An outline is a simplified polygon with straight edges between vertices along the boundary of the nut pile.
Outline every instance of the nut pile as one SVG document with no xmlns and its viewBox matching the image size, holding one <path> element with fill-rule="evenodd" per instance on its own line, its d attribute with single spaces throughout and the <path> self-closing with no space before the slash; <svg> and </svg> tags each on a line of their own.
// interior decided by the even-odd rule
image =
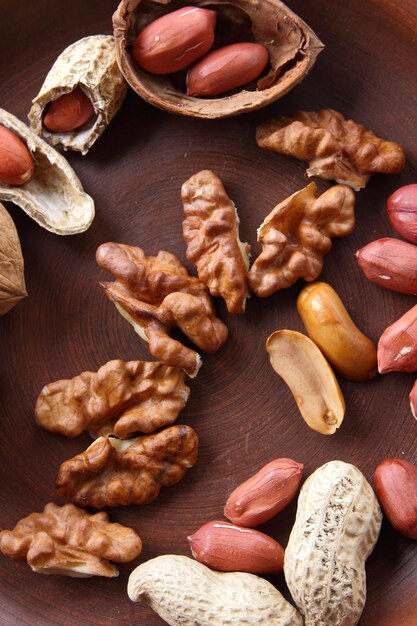
<svg viewBox="0 0 417 626">
<path fill-rule="evenodd" d="M 178 483 L 197 462 L 199 439 L 191 426 L 174 424 L 190 395 L 184 376 L 196 377 L 203 362 L 199 353 L 171 334 L 179 329 L 201 352 L 216 353 L 228 339 L 227 325 L 217 317 L 212 297 L 224 298 L 229 314 L 243 315 L 250 292 L 263 298 L 294 284 L 300 277 L 311 284 L 301 290 L 296 304 L 309 336 L 286 328 L 275 331 L 265 343 L 272 367 L 287 384 L 307 425 L 321 434 L 334 434 L 343 422 L 346 405 L 332 367 L 349 380 L 360 382 L 390 371 L 417 372 L 417 305 L 383 332 L 377 347 L 356 326 L 334 288 L 317 280 L 334 237 L 348 236 L 354 228 L 355 191 L 364 187 L 373 173 L 399 173 L 406 162 L 401 146 L 383 139 L 337 111 L 327 110 L 277 117 L 260 125 L 255 135 L 259 146 L 309 162 L 306 174 L 337 182 L 319 196 L 314 182 L 280 202 L 265 218 L 257 233 L 263 250 L 250 268 L 250 245 L 240 240 L 238 213 L 219 176 L 210 170 L 199 171 L 182 184 L 183 231 L 187 260 L 196 267 L 198 277 L 192 276 L 176 257 L 166 250 L 150 257 L 142 248 L 111 242 L 101 244 L 95 257 L 99 267 L 114 274 L 114 281 L 100 283 L 109 299 L 142 339 L 156 362 L 111 360 L 95 372 L 86 372 L 45 385 L 34 407 L 37 425 L 72 438 L 87 430 L 95 440 L 86 450 L 61 463 L 56 479 L 56 492 L 71 501 L 60 508 L 53 503 L 19 521 L 13 530 L 0 532 L 0 552 L 13 558 L 26 560 L 34 572 L 78 577 L 119 575 L 113 562 L 130 562 L 142 552 L 142 542 L 135 530 L 111 523 L 104 511 L 92 514 L 83 509 L 149 504 L 163 488 Z M 406 537 L 417 539 L 417 466 L 400 459 L 384 459 L 375 471 L 375 493 L 359 470 L 350 464 L 334 460 L 317 469 L 301 488 L 294 525 L 286 550 L 272 537 L 254 528 L 275 517 L 294 499 L 302 481 L 303 464 L 284 457 L 272 460 L 232 491 L 224 507 L 224 519 L 209 520 L 188 538 L 193 558 L 167 554 L 142 564 L 129 575 L 128 594 L 133 601 L 144 600 L 171 625 L 262 624 L 274 626 L 356 625 L 366 599 L 365 562 L 377 541 L 382 519 L 381 506 L 391 524 Z M 129 3 L 129 45 L 119 12 L 127 7 L 123 0 L 114 18 L 115 38 L 101 35 L 84 38 L 65 49 L 51 69 L 29 113 L 31 128 L 0 109 L 0 199 L 13 200 L 42 226 L 58 234 L 73 234 L 88 229 L 94 216 L 94 205 L 65 159 L 51 145 L 87 153 L 121 106 L 133 71 L 126 71 L 126 55 L 131 54 L 140 71 L 164 77 L 187 69 L 185 98 L 215 98 L 258 80 L 255 94 L 280 82 L 301 52 L 305 57 L 295 81 L 303 78 L 322 46 L 313 33 L 277 0 L 267 0 L 255 19 L 252 1 L 235 0 L 225 12 L 218 1 L 209 10 L 194 2 L 144 24 L 140 0 Z M 389 238 L 375 240 L 357 252 L 358 263 L 368 279 L 395 292 L 417 294 L 417 184 L 398 189 L 388 200 L 387 211 L 392 226 L 407 242 Z M 7 269 L 0 276 L 0 314 L 6 313 L 26 294 L 20 245 L 12 221 L 0 204 L 0 259 Z M 216 46 L 216 23 L 237 5 L 253 17 L 251 39 Z M 285 16 L 280 26 L 284 42 L 290 31 L 294 46 L 257 43 L 268 30 L 265 19 L 278 6 Z M 257 575 L 283 571 L 297 610 L 276 589 Z M 417 381 L 409 396 L 414 417 L 417 413 Z M 254 109 L 268 102 L 254 98 Z M 240 111 L 224 107 L 225 116 Z M 306 40 L 296 38 L 298 25 Z M 290 88 L 283 84 L 274 97 Z"/>
</svg>

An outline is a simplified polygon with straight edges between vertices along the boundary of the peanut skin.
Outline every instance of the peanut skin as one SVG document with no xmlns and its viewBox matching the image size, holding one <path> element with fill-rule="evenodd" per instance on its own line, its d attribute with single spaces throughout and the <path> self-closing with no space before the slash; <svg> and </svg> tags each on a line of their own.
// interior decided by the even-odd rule
<svg viewBox="0 0 417 626">
<path fill-rule="evenodd" d="M 417 304 L 407 312 L 399 319 L 385 330 L 380 339 L 377 347 L 378 369 L 380 373 L 386 373 L 391 371 L 412 372 L 417 370 Z"/>
<path fill-rule="evenodd" d="M 284 558 L 284 551 L 281 545 L 269 536 L 256 530 L 245 528 L 220 520 L 215 520 L 206 524 L 188 538 L 193 556 L 199 562 L 215 570 L 226 572 L 244 572 L 256 574 L 276 573 L 282 571 Z"/>
<path fill-rule="evenodd" d="M 61 96 L 50 104 L 43 121 L 44 126 L 49 130 L 53 132 L 68 132 L 80 127 L 91 118 L 94 112 L 94 108 L 92 103 L 88 96 L 79 87 L 73 91 Z"/>
<path fill-rule="evenodd" d="M 269 54 L 265 47 L 260 44 L 252 43 L 235 43 L 211 52 L 192 67 L 187 74 L 187 96 L 203 96 L 210 97 L 220 95 L 246 84 L 257 78 L 265 68 L 269 59 Z"/>
<path fill-rule="evenodd" d="M 217 15 L 215 11 L 189 6 L 167 14 L 151 23 L 141 31 L 136 39 L 132 49 L 132 55 L 137 64 L 148 72 L 159 75 L 169 74 L 184 69 L 193 63 L 210 49 L 214 42 L 214 31 L 217 19 Z"/>
<path fill-rule="evenodd" d="M 372 341 L 361 332 L 353 322 L 335 290 L 325 282 L 317 282 L 307 286 L 300 292 L 297 302 L 298 311 L 310 337 L 324 354 L 334 368 L 340 372 L 347 379 L 357 381 L 364 381 L 374 377 L 377 372 L 377 354 L 376 347 Z"/>
<path fill-rule="evenodd" d="M 384 512 L 392 526 L 402 534 L 409 538 L 417 540 L 417 466 L 406 461 L 398 459 L 385 459 L 378 466 L 375 472 L 374 481 L 375 491 Z"/>
<path fill-rule="evenodd" d="M 22 185 L 30 179 L 34 171 L 34 162 L 32 157 L 24 142 L 9 129 L 0 125 L 0 182 L 10 185 Z"/>
<path fill-rule="evenodd" d="M 297 493 L 302 477 L 303 465 L 287 458 L 280 458 L 272 461 L 259 470 L 256 474 L 240 485 L 230 494 L 224 509 L 224 515 L 234 523 L 246 527 L 255 527 L 269 520 L 285 508 Z"/>
<path fill-rule="evenodd" d="M 383 238 L 374 241 L 365 246 L 356 253 L 359 265 L 367 278 L 381 287 L 400 293 L 413 295 L 417 294 L 417 247 L 409 243 L 392 238 Z"/>
</svg>

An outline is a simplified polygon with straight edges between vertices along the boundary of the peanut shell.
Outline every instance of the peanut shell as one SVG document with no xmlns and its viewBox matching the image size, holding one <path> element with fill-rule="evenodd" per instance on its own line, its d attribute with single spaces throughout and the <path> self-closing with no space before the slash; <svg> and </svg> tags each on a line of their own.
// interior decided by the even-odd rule
<svg viewBox="0 0 417 626">
<path fill-rule="evenodd" d="M 123 103 L 128 87 L 118 67 L 115 56 L 114 37 L 107 35 L 93 35 L 75 42 L 65 49 L 57 59 L 46 77 L 38 95 L 34 98 L 32 107 L 28 115 L 31 129 L 54 146 L 61 146 L 66 150 L 71 149 L 85 154 L 101 135 Z M 71 92 L 79 86 L 91 100 L 95 113 L 94 122 L 89 121 L 81 127 L 69 132 L 61 133 L 48 131 L 42 123 L 44 113 L 48 104 L 64 94 Z"/>
<path fill-rule="evenodd" d="M 84 192 L 80 181 L 66 159 L 42 139 L 32 132 L 29 127 L 7 111 L 0 109 L 0 124 L 11 130 L 25 142 L 35 162 L 35 170 L 31 178 L 24 185 L 14 186 L 0 183 L 0 200 L 10 201 L 18 205 L 33 219 L 41 226 L 47 230 L 60 235 L 69 235 L 83 232 L 88 229 L 94 217 L 95 212 L 93 199 Z"/>
</svg>

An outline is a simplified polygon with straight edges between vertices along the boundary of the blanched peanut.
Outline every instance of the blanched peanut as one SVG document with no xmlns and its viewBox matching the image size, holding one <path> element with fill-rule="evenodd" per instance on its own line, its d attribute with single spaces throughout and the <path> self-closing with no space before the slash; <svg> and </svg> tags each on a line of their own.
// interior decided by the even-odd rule
<svg viewBox="0 0 417 626">
<path fill-rule="evenodd" d="M 368 380 L 377 374 L 377 356 L 376 347 L 372 341 L 361 332 L 353 322 L 335 290 L 325 282 L 316 282 L 307 286 L 300 292 L 297 302 L 297 308 L 310 337 L 324 354 L 334 368 L 340 372 L 345 378 L 356 381 Z"/>
</svg>

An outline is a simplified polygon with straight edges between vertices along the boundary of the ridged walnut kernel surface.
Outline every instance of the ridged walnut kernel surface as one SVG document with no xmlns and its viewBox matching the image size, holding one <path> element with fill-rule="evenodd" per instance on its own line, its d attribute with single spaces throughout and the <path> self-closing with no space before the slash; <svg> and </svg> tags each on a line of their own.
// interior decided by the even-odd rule
<svg viewBox="0 0 417 626">
<path fill-rule="evenodd" d="M 302 626 L 302 619 L 297 611 L 281 594 L 276 588 L 264 579 L 254 575 L 245 573 L 223 573 L 213 571 L 202 564 L 188 557 L 177 555 L 164 555 L 147 561 L 136 568 L 130 575 L 128 585 L 128 594 L 131 600 L 145 602 L 154 610 L 171 626 L 271 626 Z"/>
<path fill-rule="evenodd" d="M 301 111 L 292 116 L 278 116 L 258 126 L 256 136 L 258 145 L 282 154 L 289 155 L 308 162 L 309 166 L 306 171 L 307 176 L 316 176 L 348 185 L 357 191 L 365 187 L 372 174 L 377 173 L 395 174 L 400 172 L 405 166 L 405 154 L 400 145 L 391 141 L 384 141 L 363 126 L 351 120 L 346 120 L 341 113 L 330 109 L 326 109 L 316 112 L 307 112 Z"/>
<path fill-rule="evenodd" d="M 347 236 L 352 232 L 355 223 L 354 214 L 355 194 L 347 185 L 335 185 L 319 196 L 316 183 L 310 183 L 307 187 L 295 193 L 276 206 L 266 218 L 258 230 L 258 241 L 262 244 L 263 250 L 251 267 L 248 277 L 249 286 L 254 293 L 260 297 L 266 297 L 278 290 L 289 287 L 301 278 L 309 282 L 317 278 L 323 267 L 323 257 L 332 247 L 331 238 Z"/>
<path fill-rule="evenodd" d="M 366 588 L 365 561 L 373 549 L 380 531 L 382 515 L 377 499 L 371 487 L 362 474 L 355 466 L 341 461 L 331 461 L 318 469 L 307 479 L 300 492 L 296 518 L 285 553 L 284 571 L 286 581 L 296 605 L 305 618 L 305 626 L 353 626 L 357 624 L 365 604 Z"/>
<path fill-rule="evenodd" d="M 115 52 L 114 37 L 106 35 L 92 35 L 77 41 L 66 48 L 58 57 L 47 75 L 38 95 L 33 100 L 32 107 L 28 115 L 31 129 L 54 146 L 62 146 L 65 150 L 70 149 L 86 154 L 105 129 L 122 105 L 127 92 L 127 84 L 117 65 Z M 95 114 L 94 120 L 73 131 L 64 133 L 50 132 L 43 124 L 43 118 L 47 105 L 64 94 L 72 92 L 79 86 L 92 102 Z"/>
<path fill-rule="evenodd" d="M 115 577 L 120 572 L 108 561 L 129 562 L 140 554 L 142 547 L 141 540 L 134 530 L 116 523 L 110 523 L 107 513 L 102 512 L 92 515 L 70 503 L 61 507 L 49 502 L 42 513 L 33 513 L 19 521 L 13 530 L 0 531 L 0 551 L 5 555 L 15 559 L 26 559 L 33 571 L 44 574 L 58 574 L 73 577 L 87 577 L 96 576 Z"/>
<path fill-rule="evenodd" d="M 184 240 L 187 246 L 186 258 L 197 267 L 198 276 L 209 289 L 212 296 L 224 298 L 229 314 L 244 314 L 246 301 L 249 294 L 246 279 L 249 263 L 250 245 L 239 240 L 239 218 L 234 204 L 228 196 L 221 180 L 215 173 L 209 170 L 204 170 L 194 175 L 182 185 L 182 198 L 185 217 L 182 224 Z"/>
<path fill-rule="evenodd" d="M 270 59 L 267 73 L 259 78 L 256 85 L 252 85 L 220 98 L 197 98 L 185 95 L 185 84 L 181 84 L 181 77 L 157 76 L 144 71 L 137 66 L 130 52 L 131 47 L 138 33 L 151 21 L 184 5 L 180 0 L 122 0 L 113 16 L 113 25 L 118 63 L 122 72 L 132 88 L 143 98 L 154 105 L 175 114 L 204 118 L 214 118 L 229 117 L 260 108 L 280 98 L 302 81 L 312 68 L 324 45 L 306 23 L 279 0 L 211 0 L 189 0 L 186 5 L 206 7 L 217 11 L 217 31 L 221 33 L 214 46 L 219 47 L 239 41 L 254 41 L 267 47 Z"/>
<path fill-rule="evenodd" d="M 64 462 L 60 467 L 56 481 L 57 492 L 80 506 L 100 509 L 111 506 L 121 506 L 146 504 L 156 499 L 162 487 L 174 485 L 182 479 L 188 469 L 194 466 L 197 460 L 198 450 L 198 438 L 192 427 L 180 425 L 167 428 L 152 435 L 129 440 L 100 437 L 84 452 Z"/>
<path fill-rule="evenodd" d="M 184 383 L 185 375 L 181 370 L 156 362 L 112 360 L 105 364 L 96 372 L 84 372 L 71 379 L 56 381 L 45 386 L 38 397 L 35 409 L 35 416 L 38 424 L 48 430 L 72 437 L 77 436 L 87 429 L 93 437 L 112 434 L 124 439 L 137 432 L 149 433 L 174 422 L 187 401 L 189 396 L 189 389 Z"/>
<path fill-rule="evenodd" d="M 178 328 L 194 343 L 205 352 L 216 352 L 227 340 L 228 330 L 222 321 L 216 317 L 213 303 L 207 288 L 198 278 L 190 276 L 186 269 L 174 255 L 161 250 L 155 257 L 145 255 L 141 248 L 110 242 L 101 245 L 97 250 L 96 259 L 99 266 L 113 273 L 116 279 L 113 283 L 100 283 L 104 288 L 107 296 L 116 306 L 119 311 L 132 325 L 141 338 L 148 343 L 150 353 L 165 364 L 181 368 L 191 377 L 195 377 L 201 365 L 201 358 L 199 354 L 169 336 L 171 329 Z"/>
<path fill-rule="evenodd" d="M 24 262 L 18 234 L 13 221 L 3 205 L 0 203 L 0 315 L 3 315 L 13 308 L 19 301 L 27 295 L 25 283 L 24 270 Z"/>
</svg>

